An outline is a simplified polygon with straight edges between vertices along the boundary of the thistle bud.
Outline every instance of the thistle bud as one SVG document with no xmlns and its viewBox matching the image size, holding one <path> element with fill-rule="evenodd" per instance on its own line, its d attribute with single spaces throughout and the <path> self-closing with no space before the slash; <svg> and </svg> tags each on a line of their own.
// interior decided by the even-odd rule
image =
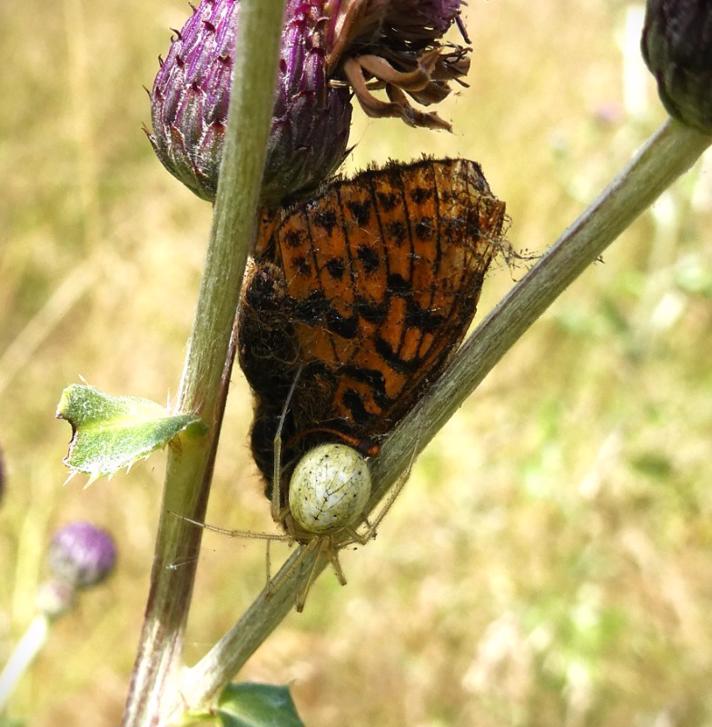
<svg viewBox="0 0 712 727">
<path fill-rule="evenodd" d="M 469 43 L 460 16 L 461 0 L 287 0 L 282 38 L 279 77 L 263 181 L 262 203 L 270 208 L 278 205 L 286 198 L 318 186 L 336 170 L 346 154 L 351 114 L 352 92 L 368 115 L 374 117 L 399 117 L 411 126 L 450 129 L 450 125 L 434 112 L 425 112 L 411 105 L 409 97 L 426 106 L 441 102 L 450 92 L 450 82 L 460 80 L 469 70 L 469 48 L 442 42 L 442 36 L 455 21 Z M 153 131 L 147 133 L 157 155 L 167 169 L 200 197 L 212 201 L 215 197 L 230 96 L 236 33 L 240 11 L 239 0 L 203 0 L 180 31 L 175 31 L 170 51 L 162 64 L 150 93 Z M 375 96 L 374 90 L 385 89 L 388 101 Z"/>
<path fill-rule="evenodd" d="M 644 59 L 657 81 L 660 98 L 666 109 L 674 118 L 707 134 L 712 134 L 712 3 L 708 0 L 648 0 L 641 45 Z"/>
<path fill-rule="evenodd" d="M 116 560 L 116 548 L 110 533 L 87 522 L 73 522 L 60 529 L 55 535 L 50 545 L 48 555 L 49 568 L 53 578 L 66 583 L 75 588 L 86 588 L 97 584 L 106 578 L 113 570 Z"/>
<path fill-rule="evenodd" d="M 200 197 L 211 201 L 215 198 L 231 89 L 236 32 L 240 19 L 240 0 L 202 0 L 182 29 L 174 32 L 171 48 L 157 75 L 150 95 L 153 129 L 148 135 L 156 153 L 166 168 Z M 316 186 L 335 171 L 346 154 L 351 114 L 350 93 L 346 85 L 334 86 L 328 83 L 326 75 L 326 0 L 287 0 L 284 28 L 282 34 L 278 84 L 263 179 L 262 198 L 264 204 L 272 206 L 299 190 Z"/>
</svg>

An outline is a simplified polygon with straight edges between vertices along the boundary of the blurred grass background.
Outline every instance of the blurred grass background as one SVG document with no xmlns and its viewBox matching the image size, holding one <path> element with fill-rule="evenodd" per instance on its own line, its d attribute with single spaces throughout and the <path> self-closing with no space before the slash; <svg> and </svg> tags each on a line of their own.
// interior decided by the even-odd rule
<svg viewBox="0 0 712 727">
<path fill-rule="evenodd" d="M 710 486 L 712 275 L 712 166 L 701 163 L 582 276 L 495 370 L 424 454 L 374 543 L 342 557 L 350 585 L 343 590 L 328 573 L 311 592 L 305 615 L 292 614 L 248 664 L 240 679 L 290 683 L 301 714 L 309 726 L 366 725 L 413 727 L 531 725 L 671 727 L 712 724 L 712 490 Z M 164 171 L 139 128 L 150 114 L 142 84 L 149 86 L 172 27 L 181 27 L 189 9 L 179 0 L 31 1 L 0 4 L 0 42 L 5 60 L 0 73 L 0 221 L 0 441 L 8 468 L 7 490 L 0 511 L 0 661 L 31 618 L 46 545 L 54 528 L 74 518 L 90 519 L 111 529 L 120 545 L 119 571 L 107 585 L 83 598 L 78 611 L 58 622 L 51 640 L 14 700 L 12 713 L 36 727 L 70 724 L 116 725 L 121 713 L 144 607 L 163 472 L 159 454 L 131 472 L 84 490 L 77 480 L 62 488 L 69 427 L 53 419 L 61 389 L 81 377 L 107 391 L 164 400 L 176 391 L 210 223 L 210 210 Z M 636 47 L 641 4 L 612 0 L 593 2 L 470 0 L 468 25 L 475 47 L 469 90 L 447 101 L 442 111 L 455 125 L 455 135 L 408 129 L 398 122 L 366 120 L 357 110 L 349 169 L 390 157 L 409 159 L 423 152 L 477 158 L 512 218 L 509 238 L 516 246 L 542 251 L 664 118 Z M 232 623 L 264 583 L 263 544 L 206 533 L 189 631 L 188 657 L 196 660 Z M 217 526 L 266 529 L 272 526 L 246 441 L 252 406 L 245 383 L 235 372 L 208 519 Z M 478 319 L 512 286 L 512 274 L 502 265 L 488 278 Z"/>
</svg>

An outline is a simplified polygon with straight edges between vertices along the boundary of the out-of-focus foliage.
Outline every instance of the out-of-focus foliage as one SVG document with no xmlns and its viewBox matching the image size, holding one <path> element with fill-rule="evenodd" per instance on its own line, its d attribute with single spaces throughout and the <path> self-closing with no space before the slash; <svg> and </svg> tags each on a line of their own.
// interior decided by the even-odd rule
<svg viewBox="0 0 712 727">
<path fill-rule="evenodd" d="M 710 458 L 712 372 L 707 349 L 712 327 L 712 172 L 700 164 L 583 275 L 508 356 L 417 462 L 410 481 L 372 544 L 342 557 L 350 584 L 343 590 L 329 573 L 312 589 L 305 614 L 292 614 L 239 675 L 239 680 L 290 684 L 300 714 L 308 725 L 500 727 L 504 725 L 696 726 L 712 724 L 712 496 Z M 5 654 L 30 617 L 48 535 L 59 522 L 85 518 L 112 528 L 122 555 L 117 575 L 71 618 L 63 620 L 19 693 L 12 712 L 37 727 L 80 723 L 89 712 L 96 727 L 114 726 L 122 708 L 144 606 L 163 472 L 161 456 L 85 491 L 77 481 L 63 489 L 67 429 L 53 418 L 62 388 L 84 376 L 92 386 L 160 401 L 175 395 L 210 223 L 210 209 L 163 170 L 140 129 L 150 110 L 141 85 L 150 83 L 171 26 L 179 28 L 190 9 L 178 1 L 0 2 L 0 42 L 7 60 L 0 75 L 0 170 L 4 184 L 0 202 L 0 438 L 11 480 L 1 511 L 0 654 Z M 475 48 L 469 88 L 442 106 L 455 125 L 455 135 L 403 128 L 402 123 L 357 118 L 349 167 L 427 152 L 480 160 L 494 192 L 507 201 L 512 221 L 508 237 L 518 246 L 542 251 L 664 117 L 639 55 L 636 7 L 619 0 L 584 3 L 512 0 L 469 0 L 469 25 Z M 207 533 L 189 628 L 188 656 L 196 659 L 232 622 L 264 583 L 263 545 Z M 273 527 L 246 443 L 251 407 L 246 385 L 235 371 L 208 519 L 218 526 L 264 530 Z M 501 265 L 487 280 L 479 318 L 524 273 Z"/>
</svg>

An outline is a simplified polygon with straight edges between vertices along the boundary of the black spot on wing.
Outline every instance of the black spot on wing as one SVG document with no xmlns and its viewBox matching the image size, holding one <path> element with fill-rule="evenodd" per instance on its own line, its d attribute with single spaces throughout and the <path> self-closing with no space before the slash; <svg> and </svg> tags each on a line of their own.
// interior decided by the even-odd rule
<svg viewBox="0 0 712 727">
<path fill-rule="evenodd" d="M 417 238 L 424 241 L 432 239 L 434 235 L 434 226 L 432 218 L 423 216 L 416 224 L 415 227 L 415 233 Z"/>
<path fill-rule="evenodd" d="M 377 352 L 386 362 L 391 368 L 400 373 L 404 373 L 409 374 L 416 370 L 420 364 L 420 359 L 416 358 L 407 361 L 402 359 L 397 352 L 393 350 L 389 343 L 379 336 L 375 340 L 375 347 Z"/>
<path fill-rule="evenodd" d="M 349 410 L 356 424 L 361 427 L 365 427 L 370 423 L 372 416 L 366 409 L 359 393 L 352 389 L 347 389 L 343 395 L 343 399 L 344 403 Z"/>
<path fill-rule="evenodd" d="M 328 260 L 325 267 L 331 276 L 332 277 L 339 280 L 343 277 L 345 270 L 345 264 L 342 258 L 334 257 Z"/>
<path fill-rule="evenodd" d="M 406 241 L 408 234 L 405 224 L 399 220 L 388 222 L 386 228 L 386 232 L 389 240 L 392 240 L 396 245 L 401 246 Z"/>
<path fill-rule="evenodd" d="M 390 292 L 404 297 L 412 294 L 412 286 L 410 282 L 397 273 L 393 273 L 387 276 L 387 287 Z"/>
<path fill-rule="evenodd" d="M 304 240 L 304 234 L 301 230 L 291 229 L 285 232 L 284 237 L 285 244 L 290 248 L 295 248 L 299 247 L 303 244 Z"/>
<path fill-rule="evenodd" d="M 291 305 L 292 311 L 295 318 L 310 325 L 315 325 L 323 321 L 326 314 L 330 306 L 321 290 L 315 290 L 306 299 L 300 300 L 291 299 Z"/>
<path fill-rule="evenodd" d="M 373 303 L 368 301 L 361 297 L 358 297 L 355 303 L 355 309 L 356 313 L 367 321 L 374 324 L 380 324 L 384 322 L 387 316 L 388 310 L 388 304 L 386 300 L 379 303 Z"/>
<path fill-rule="evenodd" d="M 378 269 L 380 260 L 378 252 L 373 248 L 366 245 L 361 245 L 357 251 L 357 255 L 363 266 L 366 273 L 371 273 Z"/>
<path fill-rule="evenodd" d="M 353 201 L 348 202 L 347 205 L 354 219 L 359 226 L 363 226 L 367 225 L 370 219 L 371 209 L 371 204 L 369 200 L 361 202 Z"/>
<path fill-rule="evenodd" d="M 432 310 L 420 308 L 412 299 L 408 299 L 405 321 L 407 327 L 415 327 L 424 332 L 431 333 L 435 332 L 439 327 L 443 325 L 446 319 L 443 315 Z"/>
<path fill-rule="evenodd" d="M 398 202 L 398 198 L 396 194 L 391 192 L 378 192 L 377 197 L 378 201 L 384 212 L 388 212 L 395 208 L 395 207 Z"/>
<path fill-rule="evenodd" d="M 311 266 L 307 260 L 304 256 L 298 256 L 292 259 L 292 263 L 297 271 L 298 274 L 302 276 L 309 276 L 311 273 Z"/>
<path fill-rule="evenodd" d="M 326 313 L 326 323 L 329 330 L 346 339 L 353 339 L 357 335 L 358 329 L 358 320 L 356 316 L 344 317 L 334 309 L 330 307 Z"/>
<path fill-rule="evenodd" d="M 318 227 L 320 227 L 325 230 L 330 237 L 337 224 L 337 217 L 335 211 L 331 207 L 323 210 L 319 210 L 313 217 L 313 224 Z"/>
<path fill-rule="evenodd" d="M 423 187 L 416 187 L 410 191 L 410 195 L 412 200 L 417 204 L 421 204 L 433 196 L 433 190 Z"/>
<path fill-rule="evenodd" d="M 381 371 L 361 367 L 349 366 L 344 366 L 341 370 L 343 374 L 357 381 L 367 384 L 373 392 L 373 397 L 380 408 L 386 409 L 392 405 L 392 401 L 386 396 L 386 383 L 384 375 Z"/>
</svg>

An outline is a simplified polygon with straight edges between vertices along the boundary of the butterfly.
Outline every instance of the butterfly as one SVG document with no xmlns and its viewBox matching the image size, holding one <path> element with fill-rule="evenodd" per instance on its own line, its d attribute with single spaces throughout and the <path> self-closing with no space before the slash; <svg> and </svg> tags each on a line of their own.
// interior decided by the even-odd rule
<svg viewBox="0 0 712 727">
<path fill-rule="evenodd" d="M 320 530 L 295 520 L 289 480 L 302 458 L 319 445 L 338 444 L 365 457 L 377 455 L 382 441 L 439 376 L 472 322 L 487 267 L 498 250 L 506 205 L 493 196 L 478 164 L 467 159 L 424 159 L 408 164 L 394 163 L 331 182 L 314 197 L 265 214 L 260 224 L 254 256 L 243 289 L 238 325 L 239 363 L 254 393 L 255 409 L 251 437 L 252 455 L 266 482 L 266 493 L 273 503 L 273 514 L 297 542 L 308 544 Z M 350 491 L 332 471 L 324 481 L 338 494 L 350 499 Z M 349 525 L 327 545 L 335 551 L 355 533 Z M 316 506 L 317 514 L 326 515 L 330 492 Z M 363 513 L 348 516 L 356 523 Z"/>
</svg>

